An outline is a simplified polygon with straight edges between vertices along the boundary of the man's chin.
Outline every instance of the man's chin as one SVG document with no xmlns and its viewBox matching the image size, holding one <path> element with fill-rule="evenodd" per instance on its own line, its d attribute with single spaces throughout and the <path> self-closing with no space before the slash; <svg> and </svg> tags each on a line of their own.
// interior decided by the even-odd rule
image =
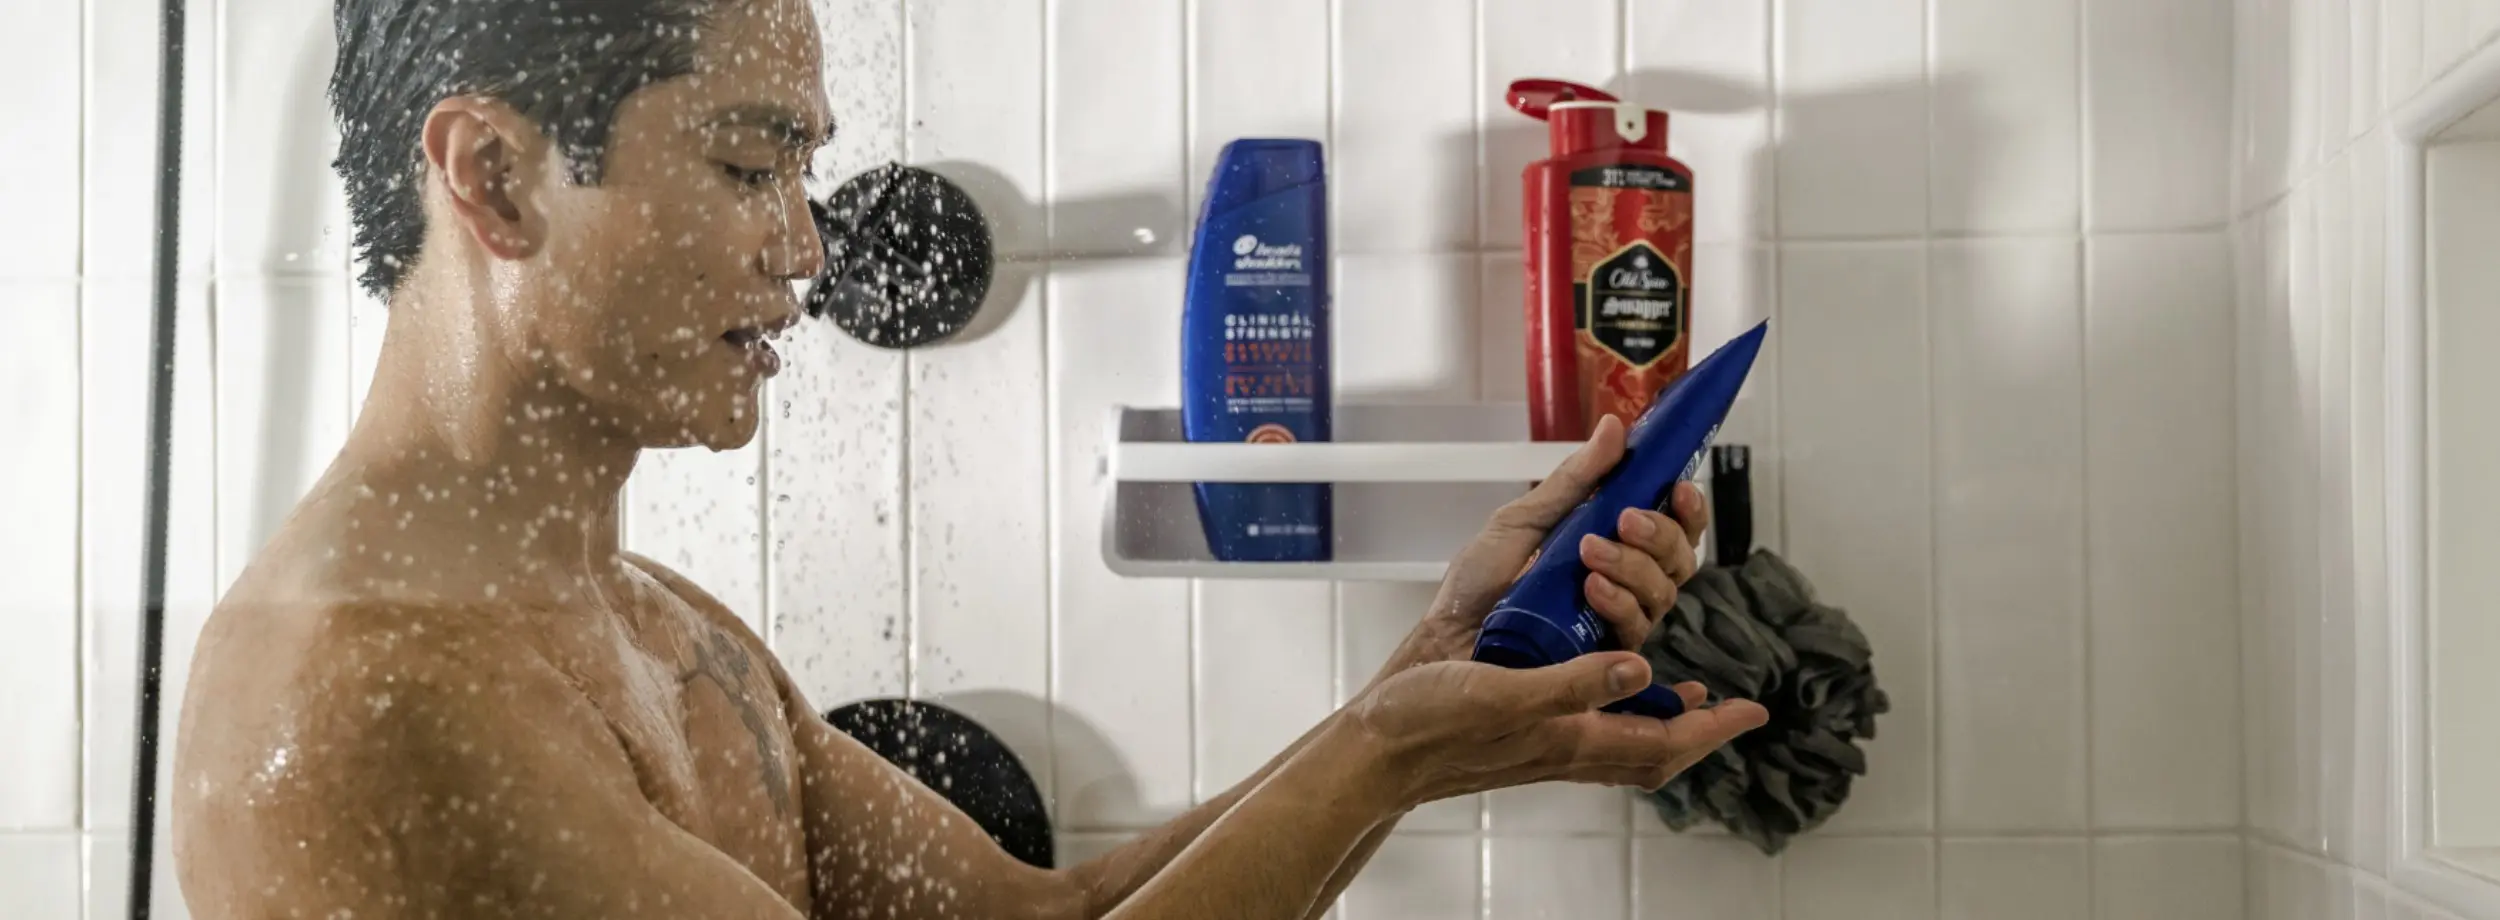
<svg viewBox="0 0 2500 920">
<path fill-rule="evenodd" d="M 667 449 L 701 447 L 716 452 L 740 450 L 753 442 L 760 428 L 759 418 L 750 405 L 742 403 L 733 407 L 726 407 L 697 416 L 674 419 L 647 426 L 639 445 L 646 449 Z"/>
<path fill-rule="evenodd" d="M 683 446 L 700 446 L 715 452 L 733 451 L 745 448 L 753 442 L 760 428 L 759 419 L 752 410 L 742 406 L 737 410 L 689 424 L 690 442 Z"/>
</svg>

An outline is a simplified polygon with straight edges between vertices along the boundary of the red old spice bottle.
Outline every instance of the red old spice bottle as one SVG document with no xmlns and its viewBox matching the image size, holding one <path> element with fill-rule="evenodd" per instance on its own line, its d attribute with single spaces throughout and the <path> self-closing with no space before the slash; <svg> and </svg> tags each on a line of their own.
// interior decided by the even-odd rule
<svg viewBox="0 0 2500 920">
<path fill-rule="evenodd" d="M 1622 102 L 1601 90 L 1560 80 L 1522 79 L 1509 85 L 1508 104 L 1549 124 L 1549 156 L 1524 169 L 1526 268 L 1525 336 L 1531 435 L 1536 441 L 1583 440 L 1608 413 L 1629 425 L 1689 364 L 1693 173 L 1667 154 L 1667 113 Z"/>
</svg>

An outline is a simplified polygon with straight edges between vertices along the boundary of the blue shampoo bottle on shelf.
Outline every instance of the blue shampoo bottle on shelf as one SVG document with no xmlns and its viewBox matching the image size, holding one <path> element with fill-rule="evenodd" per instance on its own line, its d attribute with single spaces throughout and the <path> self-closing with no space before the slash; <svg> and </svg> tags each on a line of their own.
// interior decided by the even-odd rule
<svg viewBox="0 0 2500 920">
<path fill-rule="evenodd" d="M 1331 408 L 1325 178 L 1320 143 L 1303 139 L 1238 139 L 1224 146 L 1208 184 L 1190 255 L 1182 331 L 1183 430 L 1190 442 L 1294 443 L 1330 440 Z M 1327 483 L 1196 483 L 1197 506 L 1211 555 L 1221 561 L 1326 561 L 1332 557 L 1332 489 Z"/>
<path fill-rule="evenodd" d="M 1727 343 L 1674 381 L 1627 431 L 1625 454 L 1585 500 L 1552 529 L 1529 567 L 1488 616 L 1473 653 L 1474 660 L 1514 668 L 1543 667 L 1602 650 L 1619 649 L 1613 632 L 1588 604 L 1582 592 L 1589 571 L 1580 560 L 1579 543 L 1588 533 L 1615 539 L 1617 518 L 1630 506 L 1668 511 L 1674 485 L 1695 473 L 1754 363 L 1768 326 L 1765 321 Z M 1684 706 L 1670 687 L 1655 684 L 1603 710 L 1672 719 Z"/>
</svg>

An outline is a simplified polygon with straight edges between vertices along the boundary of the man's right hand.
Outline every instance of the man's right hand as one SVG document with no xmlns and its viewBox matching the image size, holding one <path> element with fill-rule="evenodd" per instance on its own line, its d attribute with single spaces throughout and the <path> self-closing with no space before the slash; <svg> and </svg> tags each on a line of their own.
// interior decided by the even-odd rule
<svg viewBox="0 0 2500 920">
<path fill-rule="evenodd" d="M 1342 723 L 1379 760 L 1388 808 L 1400 810 L 1444 798 L 1545 781 L 1562 781 L 1655 789 L 1735 737 L 1767 722 L 1767 711 L 1750 700 L 1730 700 L 1705 710 L 1703 686 L 1694 682 L 1675 686 L 1688 710 L 1671 720 L 1596 711 L 1647 686 L 1652 678 L 1648 665 L 1637 653 L 1615 652 L 1586 655 L 1545 668 L 1513 669 L 1466 661 L 1445 661 L 1414 667 L 1384 678 L 1347 706 Z"/>
</svg>

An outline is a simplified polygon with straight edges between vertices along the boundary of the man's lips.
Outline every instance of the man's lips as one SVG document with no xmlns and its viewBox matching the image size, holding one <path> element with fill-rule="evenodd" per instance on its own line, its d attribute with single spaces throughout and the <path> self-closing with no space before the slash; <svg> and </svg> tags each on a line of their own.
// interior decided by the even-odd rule
<svg viewBox="0 0 2500 920">
<path fill-rule="evenodd" d="M 781 366 L 781 358 L 769 343 L 795 324 L 797 316 L 789 315 L 768 322 L 737 327 L 722 334 L 721 339 L 731 347 L 742 352 L 761 376 L 769 377 L 777 374 Z"/>
</svg>

